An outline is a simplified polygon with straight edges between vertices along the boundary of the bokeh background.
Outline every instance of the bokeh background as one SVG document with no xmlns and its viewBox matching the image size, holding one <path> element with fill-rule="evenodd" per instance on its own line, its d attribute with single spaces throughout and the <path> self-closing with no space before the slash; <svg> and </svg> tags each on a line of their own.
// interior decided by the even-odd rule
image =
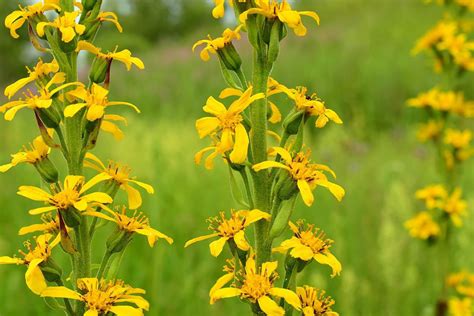
<svg viewBox="0 0 474 316">
<path fill-rule="evenodd" d="M 314 206 L 308 209 L 300 202 L 294 217 L 305 218 L 323 228 L 334 241 L 333 251 L 344 265 L 341 277 L 330 279 L 328 268 L 312 264 L 301 278 L 305 283 L 324 288 L 336 299 L 335 310 L 346 316 L 359 315 L 431 315 L 439 284 L 434 268 L 439 257 L 436 250 L 409 238 L 402 223 L 422 207 L 414 198 L 414 191 L 428 183 L 442 180 L 437 171 L 432 147 L 416 142 L 415 127 L 424 118 L 419 111 L 405 107 L 406 99 L 434 86 L 438 79 L 426 58 L 410 56 L 410 50 L 414 42 L 443 15 L 438 7 L 425 5 L 419 0 L 302 0 L 299 6 L 320 13 L 322 26 L 318 27 L 306 21 L 309 31 L 307 38 L 297 38 L 291 34 L 284 44 L 273 76 L 287 86 L 305 85 L 319 94 L 344 120 L 342 127 L 331 124 L 321 130 L 308 129 L 315 159 L 332 167 L 338 175 L 338 181 L 348 192 L 342 203 L 337 203 L 327 191 L 317 189 Z M 121 277 L 136 286 L 145 288 L 151 304 L 150 315 L 240 315 L 248 313 L 248 307 L 233 300 L 226 300 L 210 307 L 207 292 L 221 272 L 224 256 L 217 259 L 210 256 L 206 242 L 184 250 L 185 240 L 207 233 L 205 219 L 231 207 L 236 207 L 230 196 L 225 166 L 219 163 L 212 173 L 193 163 L 193 154 L 207 143 L 198 140 L 194 127 L 195 120 L 203 115 L 201 108 L 208 96 L 218 94 L 225 84 L 220 76 L 217 61 L 202 62 L 191 50 L 193 43 L 209 34 L 218 35 L 225 26 L 232 25 L 232 19 L 214 20 L 210 14 L 210 3 L 205 1 L 123 0 L 106 2 L 107 8 L 118 11 L 125 29 L 122 35 L 106 23 L 96 43 L 105 48 L 129 48 L 146 63 L 145 71 L 126 72 L 122 65 L 115 64 L 112 72 L 111 99 L 134 102 L 142 109 L 141 116 L 126 110 L 119 112 L 129 119 L 125 140 L 117 142 L 107 135 L 102 136 L 95 153 L 104 159 L 110 158 L 129 164 L 138 178 L 155 186 L 157 194 L 144 196 L 144 210 L 150 217 L 153 225 L 176 239 L 173 247 L 162 242 L 154 249 L 148 248 L 145 240 L 137 237 L 128 251 L 121 270 Z M 24 184 L 40 185 L 30 166 L 21 166 L 0 177 L 0 255 L 12 255 L 20 248 L 23 238 L 17 236 L 18 227 L 36 222 L 26 211 L 35 204 L 15 195 L 17 187 Z M 0 266 L 0 315 L 54 315 L 40 299 L 28 291 L 24 283 L 24 267 Z M 33 65 L 37 56 L 27 45 L 27 41 L 11 39 L 6 28 L 0 32 L 0 82 L 3 87 L 24 75 L 24 65 Z M 31 114 L 23 110 L 12 123 L 0 120 L 0 162 L 7 163 L 9 155 L 31 140 L 36 133 Z M 452 258 L 454 269 L 474 268 L 474 216 L 470 215 L 457 235 Z M 464 168 L 462 180 L 471 209 L 474 204 L 474 165 Z M 105 231 L 96 238 L 95 262 L 99 262 L 106 237 Z M 0 7 L 0 16 L 4 17 L 16 7 L 16 1 L 4 1 Z M 250 51 L 246 41 L 237 44 L 245 60 L 249 61 Z M 474 98 L 472 75 L 464 83 L 468 96 Z M 290 104 L 281 103 L 280 107 L 290 109 Z"/>
</svg>

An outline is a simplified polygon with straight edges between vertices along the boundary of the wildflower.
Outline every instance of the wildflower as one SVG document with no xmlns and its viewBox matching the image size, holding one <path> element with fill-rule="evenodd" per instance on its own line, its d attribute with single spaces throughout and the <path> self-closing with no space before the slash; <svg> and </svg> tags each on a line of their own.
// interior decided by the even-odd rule
<svg viewBox="0 0 474 316">
<path fill-rule="evenodd" d="M 209 97 L 206 104 L 203 108 L 204 111 L 216 117 L 204 117 L 196 121 L 196 128 L 201 139 L 208 135 L 217 134 L 220 142 L 219 147 L 219 152 L 227 152 L 232 150 L 229 157 L 233 163 L 240 164 L 246 160 L 248 151 L 249 139 L 246 129 L 242 123 L 243 119 L 242 112 L 256 100 L 264 98 L 264 93 L 259 93 L 252 96 L 252 86 L 243 93 L 241 97 L 232 103 L 228 109 L 220 102 L 213 97 Z"/>
<path fill-rule="evenodd" d="M 95 121 L 104 117 L 106 108 L 118 105 L 125 105 L 131 107 L 138 113 L 141 111 L 133 104 L 126 102 L 112 102 L 108 100 L 109 91 L 96 83 L 93 83 L 92 87 L 88 90 L 81 86 L 72 91 L 68 92 L 68 95 L 83 101 L 84 102 L 68 105 L 64 110 L 64 115 L 67 117 L 72 117 L 83 108 L 87 108 L 86 119 L 89 121 Z"/>
<path fill-rule="evenodd" d="M 61 34 L 61 40 L 66 43 L 71 42 L 76 36 L 81 35 L 85 32 L 86 28 L 84 25 L 76 23 L 76 19 L 80 14 L 79 10 L 72 12 L 65 12 L 64 15 L 59 16 L 52 22 L 41 22 L 37 24 L 36 31 L 40 37 L 44 36 L 45 32 L 45 27 L 49 26 L 57 29 Z"/>
<path fill-rule="evenodd" d="M 99 172 L 101 177 L 106 180 L 112 181 L 127 193 L 130 209 L 138 209 L 142 204 L 142 199 L 139 191 L 132 187 L 130 184 L 134 184 L 146 190 L 150 194 L 154 194 L 154 190 L 151 185 L 138 181 L 130 177 L 130 170 L 127 166 L 123 166 L 115 162 L 111 161 L 109 163 L 106 167 L 100 159 L 91 153 L 87 153 L 85 157 L 85 166 L 93 169 Z"/>
<path fill-rule="evenodd" d="M 17 10 L 8 15 L 5 20 L 5 26 L 10 29 L 10 33 L 13 38 L 20 38 L 16 31 L 24 25 L 24 23 L 41 15 L 45 12 L 54 10 L 61 11 L 61 9 L 58 3 L 58 0 L 44 0 L 24 8 L 20 6 L 20 10 Z"/>
<path fill-rule="evenodd" d="M 117 47 L 113 52 L 103 53 L 102 54 L 101 49 L 86 41 L 79 41 L 77 47 L 76 51 L 84 50 L 96 55 L 97 58 L 110 62 L 116 60 L 124 64 L 129 72 L 133 64 L 140 69 L 145 69 L 144 63 L 140 59 L 136 57 L 132 57 L 130 50 L 126 49 L 117 52 Z"/>
<path fill-rule="evenodd" d="M 459 187 L 453 191 L 451 195 L 446 198 L 443 202 L 442 209 L 448 214 L 454 225 L 459 227 L 462 226 L 462 221 L 461 217 L 467 216 L 467 202 L 461 199 L 462 191 Z"/>
<path fill-rule="evenodd" d="M 119 229 L 120 230 L 125 232 L 130 235 L 132 235 L 136 233 L 147 237 L 150 247 L 153 247 L 158 239 L 165 239 L 169 244 L 173 244 L 173 239 L 158 231 L 152 228 L 149 223 L 149 219 L 142 213 L 135 210 L 132 216 L 127 215 L 127 211 L 126 207 L 122 207 L 122 211 L 120 212 L 112 210 L 104 205 L 99 206 L 113 217 L 99 212 L 93 211 L 88 211 L 84 212 L 84 215 L 92 216 L 110 221 L 116 223 Z"/>
<path fill-rule="evenodd" d="M 41 270 L 41 266 L 50 258 L 52 249 L 59 243 L 59 239 L 55 239 L 50 245 L 49 241 L 53 235 L 46 234 L 35 238 L 36 247 L 33 248 L 29 242 L 24 242 L 28 252 L 19 251 L 23 258 L 11 257 L 3 256 L 5 257 L 0 257 L 0 264 L 9 264 L 26 265 L 28 268 L 25 274 L 26 283 L 30 290 L 36 294 L 40 294 L 47 286 L 45 278 Z"/>
<path fill-rule="evenodd" d="M 213 39 L 208 34 L 208 39 L 200 40 L 195 43 L 192 48 L 193 52 L 199 46 L 206 44 L 206 47 L 203 48 L 200 53 L 200 58 L 204 61 L 208 61 L 210 58 L 210 54 L 217 54 L 226 47 L 230 46 L 233 40 L 240 40 L 241 38 L 240 31 L 244 24 L 241 24 L 233 30 L 226 28 L 222 34 L 222 37 L 220 37 Z"/>
<path fill-rule="evenodd" d="M 210 299 L 211 297 L 210 303 L 212 304 L 213 303 L 212 298 L 213 293 L 218 290 L 222 288 L 223 286 L 227 284 L 235 278 L 236 272 L 235 262 L 235 258 L 231 258 L 233 259 L 226 259 L 226 264 L 223 269 L 223 270 L 226 274 L 220 277 L 212 287 L 209 293 Z"/>
<path fill-rule="evenodd" d="M 256 209 L 253 210 L 249 210 L 231 211 L 231 216 L 229 219 L 225 218 L 224 212 L 220 212 L 220 218 L 218 217 L 211 218 L 207 221 L 210 223 L 209 230 L 215 231 L 215 233 L 194 238 L 186 242 L 185 247 L 195 243 L 201 241 L 216 237 L 220 238 L 209 245 L 211 254 L 216 258 L 221 253 L 225 244 L 230 240 L 232 240 L 238 248 L 244 251 L 248 251 L 251 248 L 246 239 L 244 231 L 248 226 L 262 219 L 269 220 L 271 216 L 267 213 Z"/>
<path fill-rule="evenodd" d="M 419 213 L 411 219 L 405 222 L 405 226 L 409 231 L 409 232 L 412 237 L 421 239 L 425 240 L 439 236 L 440 232 L 440 226 L 433 219 L 429 212 L 424 211 Z"/>
<path fill-rule="evenodd" d="M 417 133 L 417 137 L 421 142 L 425 142 L 429 140 L 433 140 L 438 138 L 440 134 L 444 127 L 444 122 L 442 121 L 429 120 L 429 122 L 425 124 L 421 125 Z"/>
<path fill-rule="evenodd" d="M 472 316 L 473 312 L 473 307 L 472 300 L 469 298 L 462 298 L 464 299 L 456 298 L 451 298 L 448 303 L 449 309 L 449 315 L 452 316 Z"/>
<path fill-rule="evenodd" d="M 325 297 L 325 291 L 308 286 L 305 286 L 296 288 L 296 293 L 300 299 L 302 310 L 304 316 L 339 316 L 339 314 L 333 311 L 332 311 L 331 307 L 335 304 L 334 300 L 330 297 Z"/>
<path fill-rule="evenodd" d="M 457 149 L 465 148 L 468 147 L 472 139 L 472 132 L 469 130 L 463 130 L 447 129 L 445 133 L 444 143 L 452 146 Z"/>
<path fill-rule="evenodd" d="M 456 0 L 456 3 L 461 6 L 464 7 L 470 11 L 474 11 L 474 1 L 472 0 Z"/>
<path fill-rule="evenodd" d="M 0 113 L 5 113 L 4 118 L 8 121 L 13 120 L 15 116 L 18 111 L 24 108 L 29 108 L 34 110 L 39 109 L 46 109 L 50 108 L 53 103 L 53 99 L 58 92 L 68 87 L 73 86 L 79 86 L 83 84 L 79 82 L 74 82 L 63 84 L 51 90 L 50 89 L 53 84 L 62 84 L 65 80 L 64 73 L 57 73 L 43 88 L 39 90 L 39 94 L 35 95 L 29 90 L 28 95 L 25 94 L 25 100 L 12 101 L 0 106 Z"/>
<path fill-rule="evenodd" d="M 430 209 L 436 208 L 441 206 L 441 201 L 447 197 L 448 193 L 443 185 L 439 184 L 435 185 L 432 185 L 416 191 L 415 195 L 417 199 L 424 200 L 426 207 Z"/>
<path fill-rule="evenodd" d="M 461 295 L 468 296 L 466 297 L 474 298 L 474 275 L 466 271 L 462 271 L 460 272 L 449 275 L 446 279 L 446 285 L 450 287 L 455 288 L 457 292 Z"/>
<path fill-rule="evenodd" d="M 34 165 L 46 159 L 51 149 L 43 140 L 42 135 L 35 138 L 30 146 L 31 149 L 29 150 L 25 147 L 17 153 L 11 155 L 12 158 L 10 163 L 4 165 L 0 165 L 0 172 L 5 172 L 17 165 L 23 163 L 28 163 Z"/>
<path fill-rule="evenodd" d="M 309 11 L 294 11 L 286 0 L 284 0 L 280 3 L 275 0 L 255 0 L 256 8 L 251 8 L 241 14 L 239 19 L 243 24 L 247 19 L 250 14 L 259 14 L 264 16 L 270 20 L 278 19 L 281 22 L 288 25 L 288 27 L 292 28 L 294 32 L 297 36 L 306 36 L 307 30 L 302 21 L 301 16 L 308 16 L 315 20 L 318 25 L 320 21 L 319 16 L 315 12 Z"/>
<path fill-rule="evenodd" d="M 291 222 L 289 222 L 290 229 L 294 232 L 294 236 L 282 242 L 280 246 L 274 249 L 273 251 L 284 253 L 290 250 L 289 255 L 303 261 L 310 261 L 314 259 L 317 263 L 328 265 L 332 268 L 332 277 L 339 275 L 342 269 L 341 263 L 337 259 L 329 250 L 333 242 L 332 240 L 325 238 L 325 233 L 318 228 L 314 229 L 314 225 L 307 224 L 305 229 L 304 221 L 299 221 L 296 225 Z"/>
<path fill-rule="evenodd" d="M 44 63 L 40 58 L 38 62 L 32 70 L 27 67 L 28 77 L 20 79 L 14 83 L 8 86 L 4 91 L 4 93 L 9 99 L 17 93 L 21 89 L 28 84 L 35 81 L 39 79 L 43 79 L 47 76 L 52 73 L 57 73 L 59 70 L 59 66 L 55 59 L 50 63 Z"/>
<path fill-rule="evenodd" d="M 143 310 L 149 310 L 149 303 L 139 294 L 145 294 L 144 290 L 126 285 L 121 280 L 109 281 L 103 279 L 99 280 L 96 278 L 82 278 L 77 280 L 77 284 L 78 292 L 74 291 L 63 286 L 46 288 L 41 294 L 42 297 L 65 298 L 80 301 L 85 303 L 86 311 L 84 315 L 91 316 L 104 315 L 111 313 L 119 316 L 128 315 L 143 315 Z M 127 304 L 132 304 L 133 306 Z"/>
<path fill-rule="evenodd" d="M 225 0 L 214 0 L 215 6 L 212 11 L 212 13 L 213 17 L 217 19 L 220 18 L 224 17 L 225 11 Z M 235 0 L 229 0 L 229 3 L 232 7 L 233 5 Z M 245 3 L 247 1 L 245 0 L 236 0 L 241 3 Z"/>
<path fill-rule="evenodd" d="M 314 201 L 314 196 L 312 192 L 318 185 L 325 187 L 335 196 L 338 201 L 341 201 L 345 193 L 344 189 L 340 186 L 329 181 L 323 171 L 330 172 L 335 178 L 335 173 L 328 167 L 324 165 L 311 163 L 309 159 L 310 151 L 306 153 L 300 152 L 292 155 L 285 149 L 281 147 L 273 147 L 271 151 L 281 156 L 284 163 L 282 163 L 275 161 L 265 161 L 255 165 L 251 168 L 257 172 L 269 168 L 280 168 L 288 171 L 291 177 L 296 184 L 306 205 L 311 206 Z"/>
<path fill-rule="evenodd" d="M 417 97 L 409 99 L 407 102 L 408 105 L 412 107 L 422 108 L 423 107 L 429 107 L 433 104 L 434 104 L 436 100 L 439 93 L 439 91 L 436 87 L 426 92 L 420 93 Z"/>
<path fill-rule="evenodd" d="M 45 213 L 41 215 L 41 219 L 42 223 L 40 224 L 35 224 L 23 227 L 19 231 L 18 235 L 24 235 L 35 232 L 41 232 L 44 234 L 48 234 L 55 235 L 59 234 L 60 228 L 60 221 L 58 216 L 53 217 L 50 213 Z"/>
<path fill-rule="evenodd" d="M 264 263 L 257 269 L 254 258 L 249 258 L 246 263 L 245 270 L 238 283 L 232 287 L 218 289 L 211 294 L 211 304 L 222 298 L 227 298 L 239 296 L 242 300 L 247 300 L 254 304 L 258 304 L 259 308 L 267 315 L 284 315 L 284 309 L 278 305 L 272 297 L 280 297 L 297 310 L 301 310 L 301 304 L 297 295 L 292 291 L 287 289 L 275 287 L 274 283 L 278 276 L 275 271 L 278 265 L 277 261 Z"/>
<path fill-rule="evenodd" d="M 412 54 L 416 55 L 422 51 L 432 49 L 432 48 L 436 49 L 438 44 L 445 38 L 448 38 L 454 36 L 458 29 L 457 23 L 452 21 L 441 21 L 433 28 L 426 33 L 423 37 L 419 39 L 412 51 Z"/>
<path fill-rule="evenodd" d="M 316 127 L 321 128 L 325 126 L 329 120 L 333 121 L 337 124 L 342 124 L 342 121 L 335 111 L 326 108 L 323 101 L 315 94 L 309 95 L 307 93 L 308 89 L 305 87 L 299 87 L 296 89 L 287 89 L 283 91 L 288 95 L 288 97 L 294 101 L 297 110 L 306 112 L 308 115 L 317 117 L 315 124 Z"/>
<path fill-rule="evenodd" d="M 59 187 L 60 191 L 53 187 L 53 193 L 51 194 L 39 188 L 31 186 L 21 186 L 19 189 L 18 194 L 34 201 L 41 201 L 49 204 L 50 206 L 43 207 L 30 210 L 29 213 L 33 215 L 41 214 L 55 210 L 62 211 L 67 211 L 71 206 L 80 211 L 86 210 L 90 202 L 107 203 L 111 203 L 112 199 L 108 194 L 100 192 L 85 194 L 84 193 L 100 182 L 107 180 L 109 178 L 103 174 L 99 174 L 87 182 L 83 176 L 77 176 L 69 175 L 65 178 L 63 187 Z"/>
</svg>

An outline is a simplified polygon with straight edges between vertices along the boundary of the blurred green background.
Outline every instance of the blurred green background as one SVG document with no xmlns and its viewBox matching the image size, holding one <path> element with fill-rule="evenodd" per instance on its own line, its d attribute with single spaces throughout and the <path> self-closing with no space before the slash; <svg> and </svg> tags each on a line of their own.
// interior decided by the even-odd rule
<svg viewBox="0 0 474 316">
<path fill-rule="evenodd" d="M 318 93 L 328 106 L 338 112 L 345 124 L 341 126 L 330 124 L 322 130 L 311 129 L 310 143 L 316 161 L 330 165 L 338 175 L 338 182 L 345 187 L 347 194 L 342 203 L 337 203 L 326 190 L 316 189 L 316 203 L 309 209 L 300 202 L 294 218 L 304 218 L 322 228 L 335 243 L 332 249 L 343 265 L 342 275 L 331 280 L 328 268 L 313 263 L 301 277 L 301 282 L 326 289 L 336 300 L 335 310 L 342 315 L 415 315 L 431 315 L 439 284 L 434 268 L 439 257 L 436 250 L 409 238 L 402 223 L 422 207 L 414 199 L 414 190 L 441 179 L 435 168 L 434 150 L 415 141 L 415 127 L 423 118 L 418 111 L 406 108 L 404 100 L 435 85 L 439 78 L 435 76 L 427 59 L 409 56 L 414 43 L 442 14 L 440 9 L 415 0 L 302 0 L 301 7 L 319 12 L 322 26 L 317 27 L 308 20 L 309 36 L 297 39 L 292 33 L 284 43 L 273 77 L 288 86 L 305 85 Z M 224 86 L 215 58 L 205 64 L 190 50 L 193 43 L 209 34 L 218 35 L 226 22 L 212 19 L 207 1 L 125 0 L 118 2 L 106 1 L 108 7 L 119 12 L 126 31 L 118 35 L 111 25 L 106 25 L 96 43 L 105 48 L 129 48 L 146 63 L 145 71 L 126 72 L 122 65 L 115 64 L 112 71 L 111 99 L 134 102 L 142 109 L 142 115 L 121 111 L 129 120 L 124 141 L 116 142 L 108 135 L 103 136 L 95 153 L 104 159 L 113 159 L 129 164 L 138 178 L 155 186 L 156 194 L 144 197 L 144 207 L 154 226 L 175 239 L 173 247 L 161 242 L 153 249 L 148 248 L 145 239 L 137 237 L 129 249 L 120 276 L 134 286 L 146 288 L 151 305 L 150 315 L 240 315 L 248 313 L 248 307 L 233 300 L 225 300 L 212 306 L 208 304 L 208 291 L 220 273 L 225 256 L 211 258 L 206 242 L 184 249 L 184 241 L 207 232 L 205 218 L 235 206 L 230 196 L 225 166 L 220 162 L 212 173 L 193 163 L 193 154 L 208 143 L 199 140 L 194 129 L 194 121 L 203 115 L 201 108 L 210 94 L 216 96 Z M 27 210 L 36 204 L 15 195 L 18 185 L 40 185 L 30 166 L 21 166 L 0 177 L 0 255 L 13 255 L 24 239 L 16 235 L 19 227 L 36 222 L 36 218 L 27 215 Z M 0 266 L 0 315 L 50 315 L 54 314 L 24 284 L 24 267 Z M 27 40 L 12 40 L 5 28 L 0 34 L 0 81 L 3 86 L 23 76 L 23 64 L 33 65 L 35 56 L 27 46 Z M 30 111 L 22 111 L 12 123 L 0 121 L 0 162 L 6 163 L 10 154 L 29 142 L 36 133 Z M 473 268 L 474 216 L 469 216 L 459 231 L 452 260 L 454 269 Z M 463 170 L 463 186 L 470 205 L 474 205 L 474 171 L 472 163 Z M 106 235 L 102 233 L 96 240 L 95 261 L 99 263 Z M 250 51 L 244 39 L 237 45 L 245 60 L 249 61 Z M 0 6 L 2 17 L 15 8 L 14 0 Z M 472 75 L 464 83 L 470 97 L 474 97 Z"/>
</svg>

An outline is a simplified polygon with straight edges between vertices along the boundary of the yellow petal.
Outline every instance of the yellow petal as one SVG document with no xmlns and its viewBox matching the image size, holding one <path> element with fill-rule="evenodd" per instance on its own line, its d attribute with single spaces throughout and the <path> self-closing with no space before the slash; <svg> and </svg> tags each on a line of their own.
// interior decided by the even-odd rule
<svg viewBox="0 0 474 316">
<path fill-rule="evenodd" d="M 118 316 L 143 316 L 143 313 L 141 309 L 130 306 L 112 306 L 110 309 L 110 311 Z"/>
<path fill-rule="evenodd" d="M 237 124 L 235 131 L 235 143 L 232 151 L 230 155 L 231 161 L 236 164 L 240 164 L 244 163 L 247 158 L 249 139 L 247 132 L 245 128 L 242 124 Z"/>
<path fill-rule="evenodd" d="M 150 185 L 139 181 L 133 180 L 128 180 L 128 182 L 131 182 L 141 187 L 147 191 L 147 193 L 152 194 L 154 194 L 154 188 Z"/>
<path fill-rule="evenodd" d="M 41 292 L 41 296 L 44 297 L 62 298 L 66 298 L 76 300 L 82 300 L 82 296 L 76 292 L 65 287 L 61 286 L 59 287 L 48 287 L 43 291 Z"/>
<path fill-rule="evenodd" d="M 289 167 L 281 163 L 273 161 L 265 161 L 260 163 L 259 163 L 252 166 L 252 169 L 257 172 L 264 169 L 275 168 L 279 168 L 284 169 L 289 171 Z"/>
<path fill-rule="evenodd" d="M 216 116 L 223 114 L 227 112 L 227 110 L 223 104 L 215 99 L 214 97 L 209 97 L 207 100 L 206 104 L 203 108 L 204 111 L 210 114 L 212 114 Z"/>
<path fill-rule="evenodd" d="M 274 301 L 269 297 L 267 296 L 263 296 L 258 299 L 258 304 L 261 309 L 266 315 L 273 316 L 283 316 L 285 313 L 284 309 L 281 307 Z"/>
<path fill-rule="evenodd" d="M 31 186 L 21 186 L 18 191 L 17 194 L 25 197 L 35 201 L 48 201 L 51 197 L 52 196 L 48 193 L 39 188 Z"/>
<path fill-rule="evenodd" d="M 300 300 L 297 294 L 294 292 L 290 290 L 282 288 L 273 288 L 269 291 L 271 295 L 284 298 L 284 299 L 288 304 L 292 305 L 295 309 L 300 310 L 301 310 L 301 305 Z"/>
<path fill-rule="evenodd" d="M 297 185 L 301 194 L 302 198 L 304 202 L 307 206 L 311 206 L 313 204 L 314 200 L 314 196 L 310 187 L 308 183 L 304 180 L 298 180 Z"/>
<path fill-rule="evenodd" d="M 85 103 L 76 103 L 78 104 L 74 104 L 67 106 L 64 110 L 64 116 L 67 117 L 72 117 L 83 108 L 88 104 Z"/>
<path fill-rule="evenodd" d="M 222 237 L 217 240 L 210 243 L 209 245 L 210 251 L 212 256 L 217 257 L 222 251 L 228 239 L 227 237 Z"/>
<path fill-rule="evenodd" d="M 220 277 L 216 282 L 211 289 L 209 293 L 209 296 L 212 298 L 212 296 L 214 292 L 221 288 L 228 283 L 233 280 L 234 276 L 234 274 L 233 273 L 229 273 Z M 211 298 L 211 305 L 212 303 L 212 299 Z"/>
<path fill-rule="evenodd" d="M 206 235 L 197 237 L 190 240 L 185 243 L 185 248 L 197 242 L 205 240 L 219 236 L 218 235 L 218 233 L 214 233 L 212 234 Z"/>
<path fill-rule="evenodd" d="M 284 148 L 280 147 L 272 147 L 269 151 L 270 154 L 276 153 L 276 154 L 280 155 L 285 162 L 289 164 L 290 163 L 292 162 L 292 158 L 290 153 Z"/>
<path fill-rule="evenodd" d="M 9 257 L 7 256 L 1 256 L 0 259 L 0 264 L 15 264 L 17 265 L 24 264 L 24 261 L 22 259 Z"/>
<path fill-rule="evenodd" d="M 245 234 L 243 230 L 240 231 L 234 235 L 234 241 L 239 249 L 243 250 L 244 251 L 248 251 L 250 248 L 250 246 L 246 239 Z"/>
<path fill-rule="evenodd" d="M 241 290 L 236 288 L 222 288 L 213 292 L 211 296 L 211 304 L 213 304 L 218 300 L 223 298 L 227 298 L 239 296 L 241 294 Z"/>
<path fill-rule="evenodd" d="M 80 191 L 80 193 L 83 193 L 87 191 L 91 188 L 99 183 L 104 182 L 102 181 L 110 180 L 112 177 L 108 174 L 104 172 L 99 174 L 98 174 L 91 179 L 86 183 L 83 186 Z"/>
<path fill-rule="evenodd" d="M 272 217 L 271 216 L 269 213 L 261 211 L 257 209 L 252 210 L 247 212 L 241 212 L 240 214 L 244 216 L 245 216 L 245 227 L 247 227 L 249 225 L 262 219 L 268 220 Z"/>
<path fill-rule="evenodd" d="M 196 121 L 196 128 L 198 132 L 200 138 L 203 138 L 211 133 L 218 128 L 218 127 L 220 123 L 219 119 L 218 119 L 214 117 L 203 117 L 205 118 L 201 118 Z"/>
<path fill-rule="evenodd" d="M 341 264 L 333 254 L 329 252 L 327 252 L 324 254 L 321 253 L 314 255 L 314 258 L 318 263 L 328 265 L 332 268 L 332 273 L 331 277 L 333 277 L 340 274 L 341 270 L 342 270 L 342 266 Z"/>
<path fill-rule="evenodd" d="M 329 190 L 339 202 L 342 200 L 345 195 L 345 190 L 340 186 L 331 182 L 327 181 L 319 181 L 315 182 L 319 185 L 320 185 L 329 189 Z"/>
<path fill-rule="evenodd" d="M 241 90 L 233 88 L 224 88 L 226 89 L 222 90 L 219 96 L 219 98 L 223 99 L 226 98 L 233 96 L 240 96 L 243 94 Z M 225 111 L 225 108 L 224 109 Z"/>
<path fill-rule="evenodd" d="M 84 316 L 97 316 L 99 315 L 97 310 L 94 310 L 90 309 L 86 311 L 83 315 Z"/>
<path fill-rule="evenodd" d="M 121 185 L 121 188 L 126 191 L 128 199 L 129 204 L 129 208 L 133 210 L 138 209 L 142 204 L 142 198 L 140 192 L 126 183 L 125 183 Z"/>
<path fill-rule="evenodd" d="M 48 212 L 52 211 L 57 209 L 57 207 L 53 206 L 49 206 L 45 207 L 42 207 L 33 209 L 29 211 L 29 214 L 33 215 L 37 215 Z"/>
<path fill-rule="evenodd" d="M 30 290 L 34 293 L 38 295 L 47 288 L 46 281 L 40 268 L 39 264 L 43 262 L 43 259 L 34 259 L 29 263 L 28 268 L 25 274 L 26 283 Z"/>
<path fill-rule="evenodd" d="M 299 245 L 295 247 L 291 250 L 290 255 L 295 258 L 298 258 L 302 260 L 307 261 L 311 260 L 313 258 L 314 254 L 311 248 L 307 246 L 300 244 Z"/>
<path fill-rule="evenodd" d="M 108 204 L 113 202 L 113 200 L 108 194 L 101 192 L 95 192 L 86 195 L 82 197 L 82 199 L 88 202 L 97 202 L 105 204 Z"/>
</svg>

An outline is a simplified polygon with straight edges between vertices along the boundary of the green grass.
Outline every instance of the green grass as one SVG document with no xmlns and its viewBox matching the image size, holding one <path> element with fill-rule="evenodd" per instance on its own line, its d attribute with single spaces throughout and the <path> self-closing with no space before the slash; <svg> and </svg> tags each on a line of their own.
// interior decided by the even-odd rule
<svg viewBox="0 0 474 316">
<path fill-rule="evenodd" d="M 430 88 L 437 80 L 423 58 L 414 58 L 408 54 L 415 39 L 431 25 L 440 12 L 414 1 L 322 0 L 317 3 L 305 1 L 306 7 L 317 9 L 322 18 L 321 28 L 310 27 L 309 37 L 300 39 L 291 35 L 282 50 L 281 60 L 274 73 L 275 78 L 287 85 L 306 85 L 317 92 L 345 121 L 344 126 L 329 126 L 322 130 L 308 129 L 313 155 L 318 162 L 328 164 L 338 173 L 338 181 L 348 192 L 341 204 L 323 189 L 316 189 L 316 201 L 310 209 L 299 202 L 294 218 L 305 218 L 323 228 L 334 242 L 333 251 L 343 264 L 343 271 L 340 277 L 331 280 L 329 268 L 312 264 L 301 277 L 302 282 L 325 288 L 336 300 L 335 310 L 342 315 L 431 315 L 438 286 L 434 262 L 439 260 L 435 250 L 409 238 L 402 223 L 422 207 L 413 198 L 414 191 L 427 183 L 439 181 L 431 148 L 416 143 L 414 133 L 415 122 L 420 118 L 416 111 L 405 108 L 404 101 L 424 89 Z M 217 95 L 224 86 L 215 60 L 203 64 L 189 49 L 194 41 L 206 35 L 208 31 L 197 28 L 195 35 L 163 42 L 139 55 L 144 57 L 147 71 L 126 73 L 117 64 L 112 73 L 112 98 L 136 103 L 143 110 L 140 116 L 124 111 L 129 120 L 125 139 L 117 144 L 109 135 L 101 136 L 96 154 L 105 159 L 111 158 L 129 164 L 139 179 L 154 184 L 156 192 L 153 196 L 144 195 L 144 211 L 149 215 L 154 226 L 175 239 L 173 247 L 161 241 L 155 249 L 148 248 L 145 238 L 137 237 L 127 252 L 120 276 L 135 286 L 145 288 L 151 304 L 150 315 L 243 315 L 249 308 L 233 299 L 210 306 L 207 292 L 221 272 L 224 256 L 217 259 L 210 256 L 206 241 L 184 250 L 184 241 L 207 232 L 205 219 L 219 211 L 237 207 L 230 197 L 226 167 L 220 162 L 212 173 L 194 165 L 193 154 L 207 144 L 198 140 L 193 122 L 202 115 L 201 107 L 209 95 Z M 17 186 L 25 184 L 36 185 L 40 183 L 30 166 L 20 166 L 0 177 L 0 255 L 12 255 L 20 247 L 23 239 L 17 236 L 18 228 L 36 221 L 26 212 L 34 203 L 15 195 Z M 0 315 L 51 315 L 38 297 L 29 292 L 23 281 L 24 267 L 0 266 Z M 24 110 L 12 123 L 0 122 L 0 157 L 6 162 L 10 153 L 15 152 L 35 134 L 31 114 Z M 474 217 L 470 216 L 459 233 L 453 264 L 455 268 L 473 268 L 472 241 L 474 237 Z M 99 262 L 110 225 L 95 240 L 94 262 Z M 464 170 L 463 185 L 466 189 L 474 186 L 473 163 Z M 474 192 L 465 190 L 470 206 L 474 204 Z M 248 61 L 250 51 L 245 45 L 238 45 Z"/>
</svg>

